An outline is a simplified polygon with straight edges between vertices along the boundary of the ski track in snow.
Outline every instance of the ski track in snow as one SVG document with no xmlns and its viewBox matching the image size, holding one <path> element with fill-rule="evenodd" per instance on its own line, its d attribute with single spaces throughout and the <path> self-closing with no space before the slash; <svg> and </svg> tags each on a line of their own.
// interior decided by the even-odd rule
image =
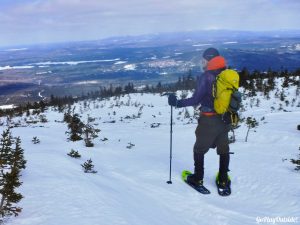
<svg viewBox="0 0 300 225">
<path fill-rule="evenodd" d="M 271 102 L 261 99 L 261 107 L 248 108 L 244 116 L 254 115 L 260 122 L 259 127 L 249 133 L 248 143 L 244 141 L 247 129 L 244 124 L 236 131 L 237 142 L 229 146 L 235 154 L 231 155 L 230 172 L 232 183 L 232 195 L 228 197 L 218 196 L 214 181 L 218 166 L 218 157 L 215 150 L 211 149 L 205 156 L 205 185 L 212 193 L 204 197 L 181 181 L 181 171 L 185 169 L 193 170 L 192 148 L 195 140 L 194 133 L 197 123 L 186 124 L 187 120 L 180 121 L 176 119 L 181 109 L 174 109 L 173 158 L 172 185 L 166 184 L 169 174 L 169 129 L 170 109 L 164 96 L 146 94 L 130 94 L 131 102 L 140 102 L 145 104 L 141 119 L 119 121 L 121 116 L 137 114 L 139 107 L 125 106 L 109 108 L 115 100 L 100 101 L 98 105 L 105 104 L 104 108 L 94 109 L 86 111 L 82 115 L 82 120 L 86 120 L 87 114 L 97 118 L 95 122 L 101 130 L 93 148 L 85 148 L 83 142 L 67 142 L 67 124 L 57 123 L 53 120 L 63 120 L 63 114 L 48 110 L 47 115 L 48 122 L 42 127 L 21 127 L 13 129 L 13 136 L 21 136 L 28 167 L 23 172 L 22 178 L 23 184 L 19 190 L 25 197 L 18 205 L 24 209 L 19 216 L 8 221 L 6 225 L 110 225 L 114 224 L 131 225 L 171 225 L 226 224 L 234 225 L 247 224 L 256 224 L 256 217 L 299 216 L 300 178 L 289 158 L 297 158 L 300 132 L 295 129 L 299 122 L 300 112 L 299 108 L 291 108 L 293 112 L 269 112 Z M 84 174 L 80 165 L 91 157 L 97 174 Z M 66 155 L 72 148 L 79 151 L 82 159 L 74 159 Z M 31 143 L 32 136 L 38 136 L 42 143 L 35 145 Z M 151 123 L 162 123 L 158 128 L 150 128 Z M 125 148 L 129 142 L 136 145 L 131 149 Z M 127 95 L 120 99 L 125 103 L 129 100 Z M 105 137 L 109 139 L 106 143 L 99 140 Z M 102 123 L 115 119 L 116 123 Z M 266 117 L 264 121 L 259 120 L 262 116 Z M 191 113 L 193 108 L 187 108 Z M 116 110 L 116 116 L 111 115 Z"/>
</svg>

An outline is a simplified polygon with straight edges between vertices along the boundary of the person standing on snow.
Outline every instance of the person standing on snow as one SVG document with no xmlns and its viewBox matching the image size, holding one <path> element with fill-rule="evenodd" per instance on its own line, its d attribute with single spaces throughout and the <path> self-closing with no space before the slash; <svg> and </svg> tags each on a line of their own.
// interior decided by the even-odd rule
<svg viewBox="0 0 300 225">
<path fill-rule="evenodd" d="M 222 116 L 217 114 L 214 109 L 214 98 L 212 94 L 213 83 L 215 82 L 216 76 L 226 69 L 226 61 L 219 53 L 217 49 L 213 48 L 209 48 L 203 52 L 202 65 L 204 72 L 200 77 L 195 91 L 192 97 L 190 98 L 178 100 L 174 94 L 171 94 L 168 99 L 169 105 L 177 107 L 177 108 L 191 106 L 197 106 L 201 104 L 200 110 L 201 112 L 198 121 L 198 125 L 195 132 L 196 136 L 196 141 L 194 145 L 194 174 L 189 175 L 187 178 L 187 182 L 195 186 L 203 185 L 204 169 L 204 156 L 210 148 L 214 148 L 217 147 L 217 153 L 220 157 L 219 166 L 219 182 L 222 186 L 226 187 L 230 186 L 230 181 L 228 178 L 229 164 L 230 158 L 229 154 L 228 125 L 222 120 Z"/>
</svg>

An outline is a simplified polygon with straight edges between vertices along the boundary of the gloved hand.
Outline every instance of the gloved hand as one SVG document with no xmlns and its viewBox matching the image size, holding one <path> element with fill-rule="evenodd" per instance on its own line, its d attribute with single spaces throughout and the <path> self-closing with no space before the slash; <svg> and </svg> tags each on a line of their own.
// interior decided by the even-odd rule
<svg viewBox="0 0 300 225">
<path fill-rule="evenodd" d="M 176 108 L 177 104 L 177 98 L 175 94 L 170 94 L 168 98 L 168 104 L 172 106 L 175 106 Z"/>
</svg>

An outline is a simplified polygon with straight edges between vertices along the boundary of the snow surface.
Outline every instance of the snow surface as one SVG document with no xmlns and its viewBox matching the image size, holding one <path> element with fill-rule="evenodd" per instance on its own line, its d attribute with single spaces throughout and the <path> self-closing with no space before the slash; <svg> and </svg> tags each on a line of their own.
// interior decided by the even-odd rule
<svg viewBox="0 0 300 225">
<path fill-rule="evenodd" d="M 44 90 L 40 90 L 42 91 L 38 92 L 38 96 L 41 98 L 43 99 L 41 100 L 45 100 L 47 98 L 45 97 L 41 94 L 45 91 Z"/>
<path fill-rule="evenodd" d="M 200 47 L 212 45 L 213 44 L 194 44 L 193 47 Z"/>
<path fill-rule="evenodd" d="M 31 69 L 35 67 L 33 66 L 3 66 L 5 67 L 0 67 L 0 71 L 2 70 L 6 70 L 21 69 Z"/>
<path fill-rule="evenodd" d="M 51 71 L 45 71 L 41 72 L 37 72 L 36 75 L 50 74 L 53 72 Z"/>
<path fill-rule="evenodd" d="M 127 63 L 127 61 L 118 61 L 114 63 L 116 65 L 123 64 Z"/>
<path fill-rule="evenodd" d="M 223 44 L 237 44 L 239 42 L 235 41 L 230 41 L 226 42 L 223 42 Z"/>
<path fill-rule="evenodd" d="M 205 156 L 205 184 L 211 191 L 210 195 L 201 195 L 181 181 L 181 171 L 185 169 L 193 170 L 192 148 L 195 140 L 194 132 L 197 125 L 196 120 L 184 119 L 185 109 L 174 109 L 173 157 L 172 184 L 167 184 L 169 169 L 170 108 L 167 104 L 167 99 L 157 94 L 132 94 L 119 98 L 88 102 L 88 107 L 84 108 L 83 102 L 76 103 L 76 110 L 85 122 L 88 114 L 96 119 L 96 126 L 101 130 L 93 148 L 85 148 L 83 141 L 73 143 L 67 141 L 67 124 L 58 122 L 63 119 L 63 114 L 49 109 L 45 114 L 49 122 L 36 124 L 25 127 L 19 127 L 12 130 L 14 136 L 21 136 L 25 156 L 28 161 L 22 177 L 23 184 L 19 190 L 25 197 L 19 204 L 23 209 L 20 215 L 7 221 L 7 225 L 156 225 L 200 225 L 226 225 L 256 224 L 257 217 L 298 217 L 300 210 L 300 178 L 299 173 L 294 170 L 295 166 L 289 162 L 289 158 L 296 158 L 299 152 L 300 132 L 296 130 L 300 115 L 300 108 L 282 106 L 289 112 L 277 111 L 280 101 L 276 99 L 267 100 L 260 96 L 260 106 L 249 107 L 255 101 L 247 98 L 244 102 L 246 109 L 242 116 L 253 116 L 261 123 L 255 131 L 250 131 L 248 142 L 245 142 L 247 128 L 244 123 L 236 132 L 237 141 L 230 146 L 232 152 L 230 165 L 232 184 L 232 195 L 228 197 L 219 197 L 214 182 L 214 178 L 218 169 L 218 157 L 215 150 L 211 149 Z M 98 174 L 85 174 L 80 165 L 90 158 L 92 159 Z M 83 158 L 77 160 L 66 155 L 72 148 L 79 151 Z M 295 87 L 285 91 L 289 99 L 295 98 Z M 38 136 L 42 143 L 34 145 L 31 141 L 34 136 Z M 142 117 L 135 119 L 124 119 L 128 116 L 137 115 L 140 110 Z M 126 148 L 129 142 L 135 145 L 132 149 Z M 151 128 L 152 123 L 161 124 L 156 128 Z M 25 123 L 21 117 L 13 119 Z M 193 108 L 186 108 L 192 114 Z M 109 141 L 101 141 L 105 136 Z M 1 119 L 5 124 L 6 118 Z M 296 104 L 300 101 L 297 97 Z M 1 132 L 5 127 L 1 126 Z"/>
<path fill-rule="evenodd" d="M 10 52 L 19 51 L 24 51 L 29 49 L 27 48 L 15 48 L 11 49 L 8 49 L 4 51 Z"/>
<path fill-rule="evenodd" d="M 74 83 L 78 85 L 87 84 L 97 84 L 102 82 L 98 80 L 88 80 L 90 81 L 84 81 L 76 82 Z"/>
<path fill-rule="evenodd" d="M 41 62 L 32 64 L 33 65 L 41 66 L 58 65 L 75 65 L 87 63 L 93 63 L 106 62 L 110 62 L 119 61 L 120 59 L 121 58 L 117 58 L 115 59 L 99 60 L 82 61 L 71 61 L 57 62 L 53 62 L 49 61 L 45 62 Z"/>
<path fill-rule="evenodd" d="M 128 71 L 135 70 L 136 69 L 136 65 L 134 64 L 127 64 L 129 65 L 125 65 L 124 68 L 124 69 Z"/>
<path fill-rule="evenodd" d="M 15 107 L 13 104 L 9 104 L 11 105 L 2 105 L 1 104 L 0 109 L 11 109 Z"/>
<path fill-rule="evenodd" d="M 162 75 L 168 75 L 168 73 L 166 72 L 162 72 L 158 74 Z"/>
</svg>

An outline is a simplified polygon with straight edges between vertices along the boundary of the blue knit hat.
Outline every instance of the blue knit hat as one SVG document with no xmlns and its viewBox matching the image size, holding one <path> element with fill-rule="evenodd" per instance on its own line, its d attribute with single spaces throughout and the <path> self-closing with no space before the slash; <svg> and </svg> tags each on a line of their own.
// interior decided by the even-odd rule
<svg viewBox="0 0 300 225">
<path fill-rule="evenodd" d="M 205 50 L 203 54 L 203 58 L 207 60 L 208 61 L 209 61 L 213 58 L 220 55 L 217 49 L 213 48 L 209 48 Z"/>
</svg>

